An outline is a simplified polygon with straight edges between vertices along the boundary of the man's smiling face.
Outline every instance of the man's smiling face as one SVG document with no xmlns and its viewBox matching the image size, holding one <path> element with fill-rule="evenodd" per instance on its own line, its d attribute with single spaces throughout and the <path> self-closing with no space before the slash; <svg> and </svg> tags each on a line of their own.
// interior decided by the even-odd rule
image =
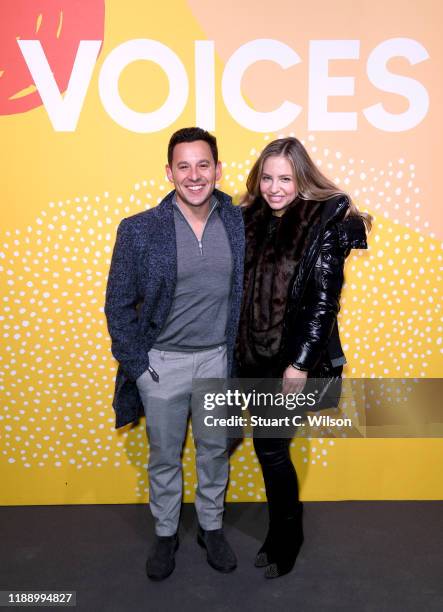
<svg viewBox="0 0 443 612">
<path fill-rule="evenodd" d="M 171 165 L 166 166 L 167 177 L 174 185 L 178 202 L 190 207 L 199 207 L 209 204 L 216 182 L 222 177 L 221 162 L 215 163 L 209 144 L 201 139 L 196 141 L 179 143 L 174 147 Z"/>
</svg>

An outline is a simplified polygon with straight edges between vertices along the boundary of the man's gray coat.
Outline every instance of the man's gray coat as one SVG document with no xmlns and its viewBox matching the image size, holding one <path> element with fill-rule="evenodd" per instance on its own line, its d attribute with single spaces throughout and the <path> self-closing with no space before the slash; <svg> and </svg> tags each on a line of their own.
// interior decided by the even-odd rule
<svg viewBox="0 0 443 612">
<path fill-rule="evenodd" d="M 148 354 L 166 321 L 171 307 L 175 291 L 177 271 L 177 259 L 175 229 L 172 202 L 175 191 L 171 191 L 157 207 L 123 219 L 118 227 L 106 292 L 105 312 L 112 343 L 111 351 L 119 364 L 116 378 L 113 405 L 116 415 L 116 428 L 138 420 L 144 413 L 135 381 L 149 366 Z M 219 213 L 226 230 L 231 247 L 233 262 L 232 285 L 227 330 L 228 373 L 231 371 L 242 296 L 244 253 L 244 230 L 241 210 L 233 205 L 230 197 L 216 189 L 214 193 L 220 204 Z"/>
</svg>

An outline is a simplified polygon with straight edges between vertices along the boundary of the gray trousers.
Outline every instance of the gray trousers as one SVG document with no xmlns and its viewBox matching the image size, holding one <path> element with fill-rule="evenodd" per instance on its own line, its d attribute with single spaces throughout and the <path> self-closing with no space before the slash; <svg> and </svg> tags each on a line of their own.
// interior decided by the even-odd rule
<svg viewBox="0 0 443 612">
<path fill-rule="evenodd" d="M 181 457 L 190 412 L 193 425 L 194 442 L 196 449 L 196 467 L 198 483 L 195 500 L 195 506 L 200 526 L 206 530 L 219 529 L 222 524 L 225 491 L 228 479 L 229 463 L 226 439 L 219 436 L 205 436 L 201 426 L 204 409 L 201 402 L 193 402 L 191 407 L 193 378 L 227 378 L 227 357 L 225 345 L 214 349 L 192 353 L 153 350 L 149 352 L 150 364 L 159 375 L 159 382 L 155 382 L 147 370 L 135 381 L 145 410 L 147 432 L 150 449 L 148 468 L 149 482 L 150 508 L 155 520 L 155 533 L 160 536 L 170 536 L 177 532 L 182 499 L 182 466 Z"/>
</svg>

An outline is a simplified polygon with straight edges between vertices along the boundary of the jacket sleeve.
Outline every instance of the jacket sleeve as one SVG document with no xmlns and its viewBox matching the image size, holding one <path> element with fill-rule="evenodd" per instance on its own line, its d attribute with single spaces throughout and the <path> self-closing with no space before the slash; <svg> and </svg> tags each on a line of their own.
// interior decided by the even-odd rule
<svg viewBox="0 0 443 612">
<path fill-rule="evenodd" d="M 137 256 L 135 240 L 132 229 L 125 218 L 119 225 L 112 257 L 106 292 L 105 311 L 109 333 L 112 341 L 111 349 L 112 353 L 121 366 L 126 377 L 134 382 L 149 366 L 149 361 L 139 330 L 137 308 L 140 298 L 138 290 L 137 273 Z"/>
<path fill-rule="evenodd" d="M 315 367 L 327 345 L 335 324 L 340 307 L 340 296 L 344 279 L 344 264 L 347 256 L 352 248 L 367 248 L 364 225 L 361 219 L 350 217 L 341 223 L 337 223 L 326 229 L 322 243 L 319 257 L 308 283 L 299 314 L 296 318 L 290 350 L 291 363 L 300 370 L 309 371 Z"/>
</svg>

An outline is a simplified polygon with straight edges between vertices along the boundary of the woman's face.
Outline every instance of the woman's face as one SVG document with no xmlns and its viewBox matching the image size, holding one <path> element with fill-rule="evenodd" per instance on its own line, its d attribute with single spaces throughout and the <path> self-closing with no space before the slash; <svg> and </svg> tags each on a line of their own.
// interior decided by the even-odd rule
<svg viewBox="0 0 443 612">
<path fill-rule="evenodd" d="M 292 165 L 288 159 L 284 156 L 270 156 L 265 160 L 260 181 L 260 191 L 262 196 L 273 211 L 274 215 L 279 216 L 283 215 L 287 208 L 293 201 L 296 197 L 298 191 L 295 179 Z"/>
</svg>

